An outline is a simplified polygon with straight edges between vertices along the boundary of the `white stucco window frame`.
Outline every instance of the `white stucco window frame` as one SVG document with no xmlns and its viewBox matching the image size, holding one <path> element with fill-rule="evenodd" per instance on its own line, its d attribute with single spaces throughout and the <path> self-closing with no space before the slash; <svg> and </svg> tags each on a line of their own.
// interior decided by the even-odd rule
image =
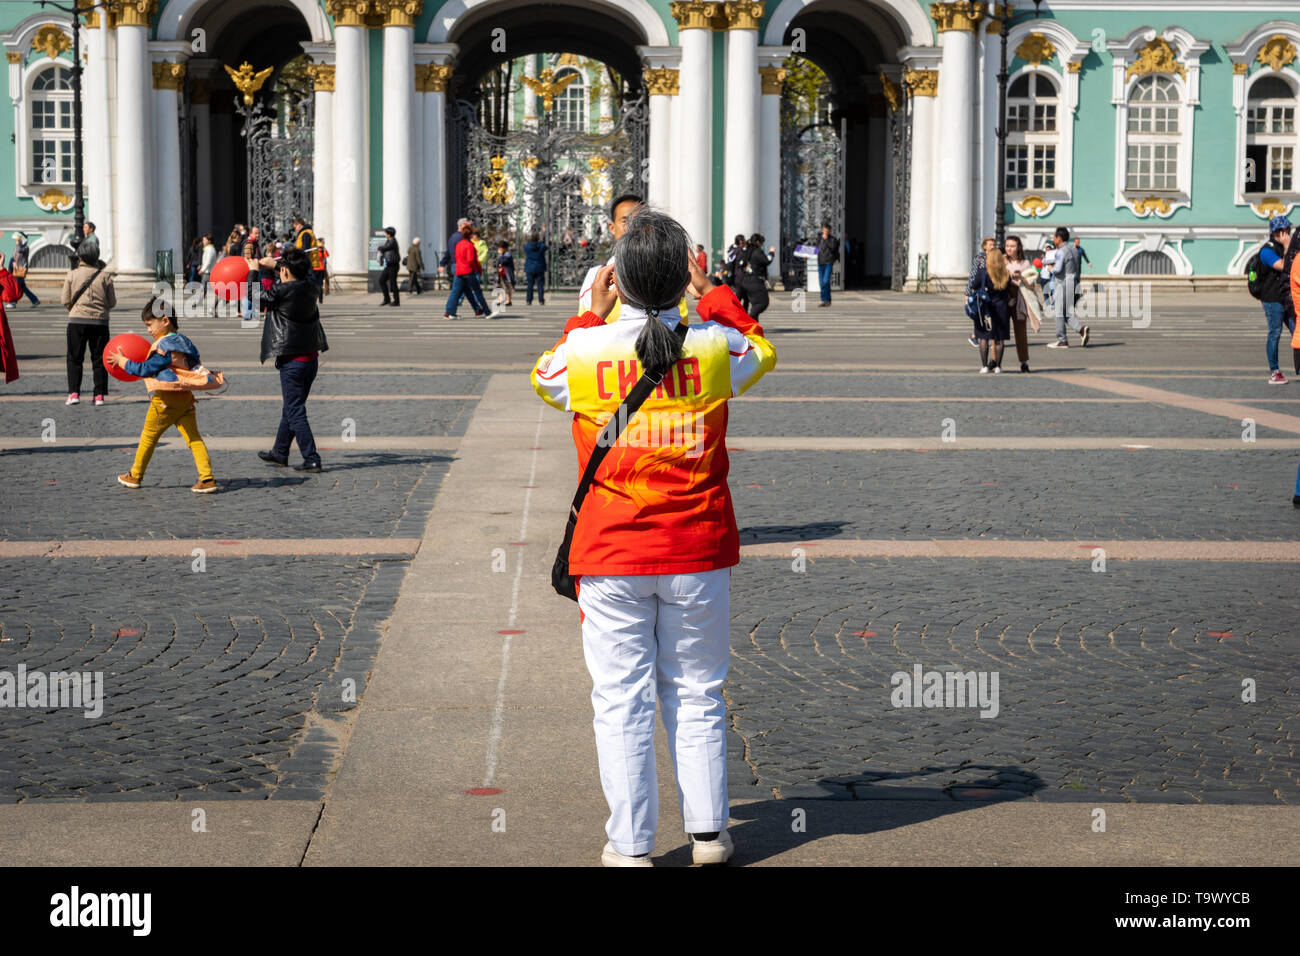
<svg viewBox="0 0 1300 956">
<path fill-rule="evenodd" d="M 12 103 L 15 158 L 14 169 L 14 190 L 17 197 L 33 200 L 39 209 L 46 212 L 68 208 L 72 202 L 70 184 L 49 184 L 36 181 L 31 166 L 30 96 L 32 83 L 36 74 L 52 66 L 60 66 L 70 70 L 73 66 L 70 47 L 66 55 L 53 58 L 43 56 L 26 63 L 26 58 L 33 52 L 33 38 L 43 27 L 54 26 L 62 32 L 71 45 L 72 38 L 66 23 L 44 13 L 30 16 L 19 22 L 11 32 L 0 36 L 0 44 L 7 54 L 22 54 L 23 61 L 7 63 L 9 94 Z"/>
<path fill-rule="evenodd" d="M 1112 56 L 1112 104 L 1116 110 L 1114 181 L 1115 208 L 1127 208 L 1140 218 L 1150 217 L 1169 218 L 1177 209 L 1191 206 L 1195 107 L 1199 106 L 1200 56 L 1210 48 L 1209 41 L 1197 40 L 1188 30 L 1171 25 L 1160 32 L 1151 27 L 1138 27 L 1122 39 L 1108 42 L 1106 47 Z M 1185 72 L 1185 76 L 1174 73 L 1157 74 L 1170 79 L 1178 90 L 1180 99 L 1177 186 L 1173 192 L 1131 189 L 1127 188 L 1127 162 L 1129 99 L 1134 87 L 1149 74 L 1126 77 L 1128 65 L 1137 59 L 1142 48 L 1158 37 L 1164 39 L 1174 51 Z M 1150 198 L 1164 201 L 1158 205 L 1142 202 Z"/>
<path fill-rule="evenodd" d="M 1265 220 L 1279 214 L 1288 214 L 1300 201 L 1300 182 L 1293 183 L 1293 191 L 1278 194 L 1268 193 L 1252 200 L 1245 194 L 1246 176 L 1247 110 L 1250 88 L 1260 78 L 1276 76 L 1287 82 L 1295 94 L 1300 107 L 1300 57 L 1278 70 L 1263 64 L 1251 73 L 1260 49 L 1273 36 L 1282 34 L 1300 51 L 1300 26 L 1296 22 L 1276 20 L 1264 24 L 1250 31 L 1237 42 L 1225 45 L 1225 49 L 1234 65 L 1233 86 L 1233 102 L 1236 130 L 1236 171 L 1234 187 L 1234 203 L 1238 206 L 1249 206 L 1256 215 Z M 1294 138 L 1295 155 L 1300 161 L 1300 124 Z M 1245 66 L 1247 73 L 1237 73 L 1238 64 Z"/>
<path fill-rule="evenodd" d="M 1194 274 L 1193 266 L 1182 249 L 1182 238 L 1166 236 L 1164 233 L 1152 232 L 1135 239 L 1121 239 L 1119 247 L 1107 266 L 1107 275 L 1124 275 L 1126 266 L 1141 252 L 1158 252 L 1167 254 L 1174 264 L 1176 276 L 1190 276 Z"/>
<path fill-rule="evenodd" d="M 1007 192 L 1006 198 L 1020 217 L 1046 217 L 1060 204 L 1072 204 L 1072 171 L 1074 118 L 1079 106 L 1079 66 L 1090 50 L 1089 44 L 1079 39 L 1069 30 L 1053 20 L 1031 20 L 1012 27 L 1008 35 L 1008 51 L 1014 52 L 1028 35 L 1037 33 L 1050 40 L 1056 50 L 1055 58 L 1060 65 L 1059 70 L 1048 65 L 1049 60 L 1040 65 L 1027 64 L 1009 76 L 1007 85 L 1025 73 L 1040 73 L 1048 76 L 1058 89 L 1057 114 L 1056 188 L 1049 191 L 1028 189 Z"/>
</svg>

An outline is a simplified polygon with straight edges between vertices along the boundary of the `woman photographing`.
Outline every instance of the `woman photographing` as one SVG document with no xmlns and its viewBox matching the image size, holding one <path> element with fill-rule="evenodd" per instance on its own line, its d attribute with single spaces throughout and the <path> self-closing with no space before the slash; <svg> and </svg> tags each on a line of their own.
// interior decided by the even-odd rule
<svg viewBox="0 0 1300 956">
<path fill-rule="evenodd" d="M 727 286 L 713 286 L 694 260 L 685 229 L 665 214 L 642 208 L 614 247 L 614 262 L 597 273 L 590 311 L 569 320 L 561 340 L 538 360 L 531 377 L 535 390 L 552 406 L 573 413 L 573 437 L 583 471 L 609 418 L 627 421 L 596 470 L 573 531 L 568 570 L 577 578 L 585 660 L 593 681 L 594 721 L 601 781 L 610 810 L 601 862 L 607 866 L 649 866 L 658 820 L 658 787 L 654 749 L 655 701 L 659 700 L 676 773 L 684 825 L 696 864 L 724 863 L 734 852 L 729 834 L 724 700 L 720 691 L 729 666 L 729 569 L 739 561 L 739 538 L 727 482 L 728 460 L 725 444 L 728 400 L 742 393 L 776 364 L 776 352 Z M 617 414 L 634 384 L 620 370 L 661 382 L 633 417 Z M 686 291 L 696 298 L 700 324 L 687 329 L 677 306 Z M 618 322 L 604 324 L 616 301 L 622 303 Z"/>
</svg>

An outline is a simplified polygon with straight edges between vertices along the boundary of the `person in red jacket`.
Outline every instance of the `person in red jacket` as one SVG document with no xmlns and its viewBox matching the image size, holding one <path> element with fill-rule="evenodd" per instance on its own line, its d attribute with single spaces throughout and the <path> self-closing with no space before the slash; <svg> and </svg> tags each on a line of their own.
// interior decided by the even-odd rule
<svg viewBox="0 0 1300 956">
<path fill-rule="evenodd" d="M 9 270 L 3 267 L 3 258 L 0 256 L 0 369 L 3 373 L 5 385 L 18 379 L 19 375 L 16 352 L 3 304 L 13 304 L 18 300 L 21 294 L 17 281 Z"/>
<path fill-rule="evenodd" d="M 483 316 L 488 310 L 481 286 L 482 265 L 473 241 L 478 232 L 470 223 L 461 230 L 461 238 L 453 250 L 455 275 L 460 281 L 462 287 L 450 300 L 444 318 L 453 320 L 458 319 L 457 312 L 462 296 L 468 297 L 476 316 Z"/>
<path fill-rule="evenodd" d="M 590 310 L 569 320 L 564 337 L 535 363 L 533 387 L 549 405 L 573 413 L 572 433 L 582 473 L 604 426 L 644 372 L 660 382 L 636 414 L 631 416 L 596 472 L 573 531 L 568 568 L 577 581 L 585 660 L 591 673 L 600 777 L 610 811 L 601 861 L 605 866 L 650 866 L 658 818 L 654 730 L 657 696 L 677 779 L 683 821 L 695 864 L 720 864 L 731 856 L 726 769 L 726 709 L 721 690 L 729 666 L 729 569 L 739 562 L 739 537 L 727 481 L 728 461 L 725 441 L 729 399 L 744 392 L 777 363 L 775 350 L 726 286 L 713 287 L 695 260 L 683 227 L 665 214 L 643 208 L 632 217 L 610 263 L 596 273 Z M 701 322 L 678 337 L 678 303 L 689 288 Z M 622 303 L 618 322 L 605 323 L 617 300 Z"/>
</svg>

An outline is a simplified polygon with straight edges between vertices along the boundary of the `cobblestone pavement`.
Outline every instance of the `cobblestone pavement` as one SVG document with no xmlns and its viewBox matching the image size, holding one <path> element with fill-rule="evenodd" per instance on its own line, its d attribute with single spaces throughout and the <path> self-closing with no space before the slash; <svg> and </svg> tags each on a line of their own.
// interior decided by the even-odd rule
<svg viewBox="0 0 1300 956">
<path fill-rule="evenodd" d="M 1269 586 L 1293 575 L 1293 566 L 1113 564 L 1096 574 L 1087 563 L 1033 562 L 812 560 L 797 574 L 789 561 L 746 558 L 732 574 L 732 666 L 726 689 L 732 727 L 729 756 L 733 798 L 996 799 L 1296 804 L 1300 799 L 1300 647 L 1294 638 L 1300 599 L 1283 587 Z M 891 674 L 924 670 L 997 672 L 999 710 L 987 719 L 969 707 L 893 707 Z M 1258 700 L 1243 703 L 1243 680 L 1254 681 Z"/>
<path fill-rule="evenodd" d="M 380 642 L 380 624 L 390 611 L 407 563 L 314 556 L 310 559 L 228 558 L 209 560 L 203 573 L 194 573 L 190 558 L 22 560 L 0 562 L 0 659 L 7 670 L 21 663 L 28 671 L 102 671 L 104 712 L 93 719 L 76 707 L 41 711 L 0 707 L 0 803 L 42 798 L 104 800 L 243 797 L 319 799 L 338 752 L 341 718 L 361 696 Z M 346 679 L 355 681 L 356 695 L 343 695 Z"/>
<path fill-rule="evenodd" d="M 1300 515 L 1288 504 L 1296 473 L 1296 454 L 1242 445 L 1242 452 L 1157 451 L 1058 451 L 980 450 L 920 452 L 740 452 L 731 454 L 731 485 L 742 544 L 824 537 L 865 538 L 943 538 L 1295 540 L 1300 530 Z"/>
<path fill-rule="evenodd" d="M 730 768 L 733 798 L 1132 800 L 1138 802 L 1297 803 L 1297 601 L 1287 587 L 1294 565 L 1116 561 L 1099 574 L 1086 562 L 820 559 L 810 550 L 805 574 L 787 560 L 746 558 L 733 574 Z M 1035 340 L 1032 375 L 977 376 L 955 298 L 840 296 L 832 315 L 792 315 L 780 296 L 767 320 L 783 364 L 752 396 L 910 398 L 917 402 L 735 402 L 730 430 L 742 450 L 745 437 L 937 437 L 949 416 L 962 436 L 1043 438 L 1041 450 L 734 452 L 731 481 L 743 543 L 827 538 L 1297 541 L 1294 452 L 1241 445 L 1228 450 L 1049 450 L 1055 437 L 1241 438 L 1241 423 L 1220 415 L 1131 401 L 1069 383 L 1073 371 L 1296 415 L 1290 391 L 1263 383 L 1259 308 L 1197 300 L 1180 312 L 1164 300 L 1149 331 L 1098 320 L 1098 348 L 1049 353 Z M 340 692 L 349 677 L 362 693 L 408 563 L 337 554 L 212 559 L 201 574 L 182 558 L 0 558 L 0 668 L 103 669 L 108 697 L 103 716 L 0 708 L 0 801 L 321 797 L 347 737 L 353 706 Z M 140 493 L 115 485 L 135 446 L 75 446 L 70 440 L 138 435 L 143 403 L 63 406 L 61 315 L 20 312 L 13 322 L 25 376 L 0 392 L 0 438 L 35 439 L 47 417 L 66 441 L 0 451 L 0 541 L 46 540 L 418 537 L 455 452 L 346 448 L 341 419 L 354 418 L 358 437 L 461 436 L 476 408 L 475 399 L 327 399 L 331 396 L 480 395 L 494 369 L 531 359 L 560 333 L 567 303 L 493 322 L 440 323 L 437 297 L 391 317 L 348 297 L 329 300 L 324 315 L 332 346 L 309 408 L 328 470 L 311 477 L 264 467 L 250 450 L 213 452 L 222 494 L 192 496 L 193 464 L 185 449 L 159 449 Z M 891 707 L 890 676 L 918 665 L 999 673 L 999 716 L 985 719 L 972 710 Z M 269 438 L 279 414 L 274 370 L 237 364 L 230 369 L 235 401 L 203 400 L 198 423 L 209 437 Z M 218 324 L 190 328 L 210 365 L 251 362 L 255 334 Z M 1244 679 L 1256 681 L 1258 701 L 1241 702 Z M 115 399 L 143 390 L 114 384 Z M 1259 427 L 1259 438 L 1293 436 Z"/>
</svg>

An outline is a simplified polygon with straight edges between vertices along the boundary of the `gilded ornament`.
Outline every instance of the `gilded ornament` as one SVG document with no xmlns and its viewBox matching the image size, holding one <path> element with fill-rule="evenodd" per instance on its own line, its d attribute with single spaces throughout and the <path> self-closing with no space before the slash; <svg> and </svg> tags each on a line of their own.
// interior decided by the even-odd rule
<svg viewBox="0 0 1300 956">
<path fill-rule="evenodd" d="M 726 23 L 725 30 L 757 30 L 764 11 L 764 3 L 750 0 L 743 2 L 728 2 L 723 5 L 723 13 Z"/>
<path fill-rule="evenodd" d="M 160 61 L 152 63 L 153 88 L 157 90 L 171 90 L 179 92 L 183 90 L 186 69 L 184 64 L 165 61 Z"/>
<path fill-rule="evenodd" d="M 938 70 L 921 69 L 919 70 L 909 70 L 904 73 L 903 82 L 910 96 L 918 96 L 935 97 L 937 94 Z"/>
<path fill-rule="evenodd" d="M 648 93 L 652 95 L 677 95 L 679 88 L 679 71 L 671 68 L 654 68 L 644 70 L 644 77 Z"/>
<path fill-rule="evenodd" d="M 1025 37 L 1015 51 L 1015 55 L 1024 61 L 1036 65 L 1040 65 L 1053 57 L 1057 52 L 1053 43 L 1043 35 L 1039 33 L 1032 33 Z"/>
<path fill-rule="evenodd" d="M 335 66 L 328 64 L 312 64 L 307 67 L 307 71 L 311 79 L 315 92 L 333 92 L 335 88 Z"/>
<path fill-rule="evenodd" d="M 1127 80 L 1135 75 L 1162 74 L 1177 74 L 1185 78 L 1186 74 L 1184 66 L 1176 61 L 1176 53 L 1167 41 L 1161 37 L 1156 37 L 1142 48 L 1136 61 L 1128 65 L 1125 76 Z"/>
<path fill-rule="evenodd" d="M 1268 66 L 1277 71 L 1296 60 L 1297 52 L 1296 48 L 1287 37 L 1281 34 L 1275 34 L 1268 39 L 1257 53 L 1256 62 Z"/>
<path fill-rule="evenodd" d="M 1133 211 L 1140 216 L 1145 216 L 1154 211 L 1163 214 L 1168 214 L 1170 210 L 1170 204 L 1168 198 L 1152 196 L 1134 200 L 1132 204 Z"/>
<path fill-rule="evenodd" d="M 35 34 L 32 41 L 32 49 L 43 53 L 48 59 L 56 59 L 60 53 L 70 50 L 73 42 L 58 26 L 51 24 L 41 27 Z"/>
<path fill-rule="evenodd" d="M 244 106 L 253 106 L 253 94 L 257 92 L 273 71 L 274 67 L 269 67 L 255 73 L 251 64 L 245 61 L 237 71 L 228 65 L 223 66 L 243 97 Z"/>
<path fill-rule="evenodd" d="M 985 4 L 971 0 L 955 0 L 955 2 L 939 3 L 932 3 L 929 9 L 931 18 L 936 21 L 938 32 L 956 31 L 975 32 L 985 13 Z"/>
<path fill-rule="evenodd" d="M 889 77 L 883 71 L 879 74 L 881 80 L 883 96 L 891 112 L 897 112 L 902 102 L 902 92 L 899 86 Z"/>
<path fill-rule="evenodd" d="M 713 29 L 715 20 L 721 11 L 723 4 L 716 2 L 704 2 L 704 0 L 674 0 L 670 5 L 670 13 L 677 22 L 679 31 L 689 29 Z"/>
<path fill-rule="evenodd" d="M 535 94 L 542 97 L 544 111 L 549 112 L 553 107 L 555 98 L 580 77 L 579 73 L 571 73 L 557 80 L 554 79 L 554 71 L 548 67 L 542 70 L 539 78 L 535 79 L 527 76 L 521 77 L 524 83 Z"/>
</svg>

